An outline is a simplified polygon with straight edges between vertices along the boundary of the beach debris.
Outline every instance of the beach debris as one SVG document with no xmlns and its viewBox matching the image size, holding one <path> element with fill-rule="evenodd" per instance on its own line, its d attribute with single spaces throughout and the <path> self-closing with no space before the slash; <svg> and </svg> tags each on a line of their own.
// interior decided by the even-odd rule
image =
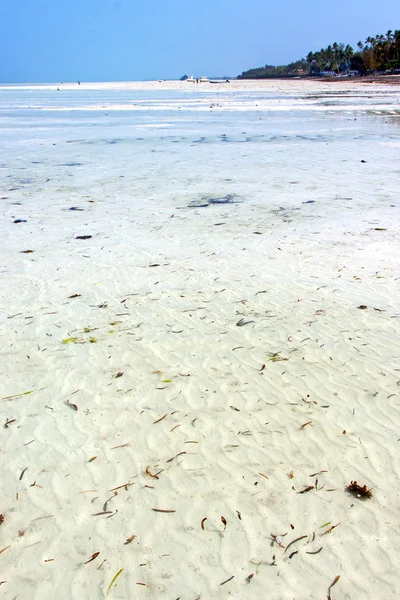
<svg viewBox="0 0 400 600">
<path fill-rule="evenodd" d="M 205 529 L 204 525 L 206 520 L 207 520 L 207 517 L 206 517 L 204 518 L 203 518 L 201 522 L 201 526 L 202 530 L 206 530 Z"/>
<path fill-rule="evenodd" d="M 113 492 L 118 491 L 120 489 L 125 488 L 126 492 L 130 486 L 134 485 L 134 483 L 126 483 L 111 489 L 108 491 Z"/>
<path fill-rule="evenodd" d="M 152 423 L 155 424 L 156 424 L 160 422 L 167 417 L 167 413 L 165 414 L 160 418 L 157 420 Z"/>
<path fill-rule="evenodd" d="M 327 470 L 321 470 L 321 471 L 314 473 L 310 475 L 309 476 L 309 477 L 313 477 L 320 474 L 328 472 Z"/>
<path fill-rule="evenodd" d="M 204 208 L 213 205 L 236 204 L 240 202 L 237 198 L 237 196 L 233 194 L 228 194 L 223 197 L 216 197 L 204 196 L 197 200 L 193 200 L 188 206 L 190 208 Z"/>
<path fill-rule="evenodd" d="M 74 207 L 71 207 L 67 210 L 74 211 L 82 211 L 85 209 L 77 207 L 73 206 Z"/>
<path fill-rule="evenodd" d="M 82 235 L 80 236 L 76 236 L 75 239 L 80 240 L 86 240 L 92 238 L 92 235 Z"/>
<path fill-rule="evenodd" d="M 76 404 L 72 403 L 68 400 L 67 401 L 66 399 L 65 404 L 75 411 L 78 411 L 78 406 Z"/>
<path fill-rule="evenodd" d="M 119 372 L 113 377 L 118 378 L 123 376 L 123 372 Z"/>
<path fill-rule="evenodd" d="M 284 549 L 285 547 L 283 544 L 283 537 L 287 535 L 286 533 L 281 535 L 277 535 L 270 533 L 272 540 L 271 545 L 272 547 L 275 542 L 280 548 Z"/>
<path fill-rule="evenodd" d="M 290 479 L 293 479 L 294 477 L 294 472 L 292 471 L 290 471 L 289 476 Z"/>
<path fill-rule="evenodd" d="M 236 512 L 239 519 L 240 520 L 242 520 L 241 514 L 237 509 Z"/>
<path fill-rule="evenodd" d="M 307 554 L 314 555 L 318 554 L 322 551 L 323 547 L 321 547 L 316 551 L 306 551 Z"/>
<path fill-rule="evenodd" d="M 335 525 L 334 525 L 328 529 L 328 530 L 321 534 L 320 535 L 321 537 L 332 532 L 334 529 L 340 525 L 340 522 Z"/>
<path fill-rule="evenodd" d="M 378 227 L 379 228 L 374 228 L 375 231 L 384 231 L 388 230 L 386 228 L 382 228 Z"/>
<path fill-rule="evenodd" d="M 62 343 L 66 345 L 72 343 L 76 343 L 78 342 L 78 338 L 76 337 L 70 337 L 62 340 Z"/>
<path fill-rule="evenodd" d="M 10 396 L 0 398 L 3 400 L 7 400 L 19 398 L 19 397 L 28 395 L 34 392 L 36 390 L 30 390 L 28 391 Z"/>
<path fill-rule="evenodd" d="M 372 498 L 372 488 L 368 489 L 366 485 L 361 486 L 356 482 L 358 481 L 351 481 L 349 485 L 345 489 L 350 493 L 354 495 L 358 498 Z"/>
<path fill-rule="evenodd" d="M 108 514 L 113 514 L 113 511 L 103 511 L 96 513 L 92 514 L 92 516 L 100 516 Z"/>
<path fill-rule="evenodd" d="M 127 443 L 119 445 L 116 446 L 111 448 L 111 450 L 122 448 L 129 446 L 130 446 L 131 442 L 127 442 Z"/>
<path fill-rule="evenodd" d="M 88 463 L 92 462 L 97 459 L 97 456 L 95 456 L 91 457 L 88 461 Z"/>
<path fill-rule="evenodd" d="M 312 422 L 313 421 L 309 421 L 305 423 L 300 427 L 301 430 L 305 428 L 306 426 L 311 424 Z"/>
<path fill-rule="evenodd" d="M 153 508 L 151 509 L 155 512 L 166 513 L 174 513 L 177 511 L 173 509 L 163 509 Z"/>
<path fill-rule="evenodd" d="M 136 535 L 131 535 L 133 536 L 128 537 L 124 543 L 124 545 L 127 545 L 131 543 L 136 537 Z"/>
<path fill-rule="evenodd" d="M 16 224 L 22 223 L 26 223 L 28 221 L 24 219 L 17 219 L 12 222 Z"/>
<path fill-rule="evenodd" d="M 307 535 L 303 535 L 291 541 L 286 547 L 284 552 L 286 553 L 286 552 L 290 546 L 291 546 L 297 542 L 308 537 Z"/>
<path fill-rule="evenodd" d="M 81 297 L 81 294 L 76 293 L 72 295 L 67 298 L 72 299 L 79 297 Z"/>
<path fill-rule="evenodd" d="M 234 577 L 234 575 L 231 576 L 231 577 L 221 583 L 220 582 L 220 586 L 221 586 L 231 581 Z"/>
<path fill-rule="evenodd" d="M 314 486 L 309 486 L 304 489 L 296 493 L 302 494 L 306 493 L 312 490 L 313 489 L 315 489 Z"/>
<path fill-rule="evenodd" d="M 179 453 L 173 457 L 167 460 L 166 462 L 169 463 L 176 459 L 178 457 L 182 455 L 184 455 L 188 453 L 185 451 L 183 451 Z"/>
<path fill-rule="evenodd" d="M 85 565 L 93 561 L 99 556 L 100 552 L 95 552 L 84 564 Z"/>
<path fill-rule="evenodd" d="M 20 475 L 19 480 L 20 481 L 21 481 L 25 473 L 28 468 L 27 466 L 26 468 L 24 468 Z"/>
<path fill-rule="evenodd" d="M 27 250 L 20 251 L 20 253 L 28 254 L 33 253 L 34 253 L 34 250 L 29 249 Z"/>
<path fill-rule="evenodd" d="M 339 580 L 340 579 L 340 575 L 337 575 L 332 582 L 328 588 L 328 593 L 327 600 L 331 600 L 330 590 L 331 592 L 331 590 L 336 584 Z"/>
<path fill-rule="evenodd" d="M 287 361 L 288 359 L 289 358 L 285 358 L 280 355 L 280 352 L 277 352 L 273 353 L 268 353 L 269 357 L 269 359 L 268 360 L 272 362 Z"/>
<path fill-rule="evenodd" d="M 17 421 L 15 420 L 17 419 L 7 419 L 6 423 L 2 426 L 7 429 L 8 429 L 9 425 Z"/>
<path fill-rule="evenodd" d="M 247 324 L 255 322 L 254 320 L 247 320 L 247 321 L 243 318 L 241 318 L 236 324 L 236 326 L 241 327 L 247 325 Z"/>
<path fill-rule="evenodd" d="M 4 514 L 0 514 L 0 525 L 2 525 L 3 524 L 5 519 L 5 515 Z"/>
<path fill-rule="evenodd" d="M 225 531 L 227 526 L 227 522 L 224 516 L 221 516 L 221 522 L 223 523 L 224 527 L 224 531 Z"/>
<path fill-rule="evenodd" d="M 360 305 L 356 308 L 363 310 L 367 309 L 369 307 L 366 305 Z"/>
<path fill-rule="evenodd" d="M 106 595 L 108 595 L 112 586 L 113 586 L 118 578 L 124 570 L 122 567 L 116 574 L 113 578 L 107 589 Z"/>
<path fill-rule="evenodd" d="M 245 580 L 246 584 L 248 584 L 252 581 L 251 580 L 254 576 L 254 575 L 252 572 Z"/>
<path fill-rule="evenodd" d="M 157 473 L 156 474 L 152 474 L 150 471 L 150 465 L 148 465 L 145 471 L 148 476 L 154 479 L 159 479 L 158 475 L 164 471 L 162 470 L 161 470 Z"/>
</svg>

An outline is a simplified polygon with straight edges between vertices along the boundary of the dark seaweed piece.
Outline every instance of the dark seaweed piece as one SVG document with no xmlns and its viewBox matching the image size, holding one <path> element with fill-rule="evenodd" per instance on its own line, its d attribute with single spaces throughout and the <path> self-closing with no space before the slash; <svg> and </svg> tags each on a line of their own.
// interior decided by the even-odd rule
<svg viewBox="0 0 400 600">
<path fill-rule="evenodd" d="M 92 238 L 92 235 L 82 235 L 80 236 L 76 236 L 75 239 L 84 240 L 86 240 Z"/>
<path fill-rule="evenodd" d="M 235 204 L 239 202 L 236 198 L 236 196 L 232 194 L 229 194 L 223 197 L 209 197 L 207 196 L 203 197 L 197 201 L 194 201 L 189 204 L 189 208 L 198 208 L 207 207 L 212 205 Z"/>
<path fill-rule="evenodd" d="M 368 308 L 367 305 L 360 305 L 356 308 L 364 310 Z"/>
<path fill-rule="evenodd" d="M 0 525 L 4 522 L 5 518 L 6 517 L 2 514 L 0 514 Z"/>
<path fill-rule="evenodd" d="M 83 564 L 85 565 L 93 561 L 94 560 L 99 556 L 100 552 L 96 552 L 84 563 Z"/>
<path fill-rule="evenodd" d="M 67 210 L 74 211 L 83 211 L 84 209 L 77 207 L 71 207 Z"/>
<path fill-rule="evenodd" d="M 236 326 L 241 327 L 253 322 L 255 321 L 253 320 L 247 320 L 247 321 L 243 318 L 241 318 L 236 324 Z"/>
<path fill-rule="evenodd" d="M 78 411 L 78 406 L 76 404 L 72 403 L 67 400 L 66 402 L 65 400 L 65 404 L 75 411 Z"/>
<path fill-rule="evenodd" d="M 25 473 L 28 468 L 27 466 L 26 468 L 24 468 L 20 475 L 19 480 L 21 481 Z"/>
<path fill-rule="evenodd" d="M 339 575 L 337 576 L 336 576 L 332 583 L 330 585 L 328 589 L 328 593 L 327 600 L 331 600 L 331 598 L 330 591 L 332 587 L 334 587 L 339 580 L 340 579 L 340 575 Z"/>
<path fill-rule="evenodd" d="M 321 547 L 316 551 L 312 552 L 310 551 L 306 551 L 306 555 L 307 554 L 313 555 L 318 554 L 322 551 L 323 547 Z"/>
<path fill-rule="evenodd" d="M 234 575 L 232 576 L 226 580 L 221 583 L 220 582 L 220 586 L 221 586 L 231 581 L 234 577 Z"/>
<path fill-rule="evenodd" d="M 29 254 L 34 252 L 34 250 L 33 250 L 27 249 L 29 250 L 20 251 L 20 253 L 22 253 Z"/>
<path fill-rule="evenodd" d="M 12 222 L 16 224 L 22 223 L 26 223 L 28 221 L 24 219 L 17 219 Z"/>
<path fill-rule="evenodd" d="M 233 194 L 229 194 L 222 198 L 208 198 L 207 200 L 209 204 L 219 205 L 220 204 L 226 204 L 235 203 L 238 201 L 235 201 Z"/>
<path fill-rule="evenodd" d="M 289 543 L 286 547 L 285 552 L 287 551 L 290 546 L 299 541 L 308 537 L 306 534 L 295 539 Z"/>
<path fill-rule="evenodd" d="M 133 535 L 126 539 L 126 542 L 125 540 L 124 545 L 127 545 L 131 543 L 136 537 L 136 535 Z"/>
<path fill-rule="evenodd" d="M 314 490 L 314 486 L 309 486 L 304 489 L 296 493 L 302 494 L 306 493 L 312 490 L 313 488 Z"/>
<path fill-rule="evenodd" d="M 368 489 L 366 485 L 361 486 L 355 481 L 351 481 L 349 485 L 347 486 L 346 490 L 350 493 L 354 495 L 359 498 L 372 498 L 372 493 L 371 489 Z"/>
</svg>

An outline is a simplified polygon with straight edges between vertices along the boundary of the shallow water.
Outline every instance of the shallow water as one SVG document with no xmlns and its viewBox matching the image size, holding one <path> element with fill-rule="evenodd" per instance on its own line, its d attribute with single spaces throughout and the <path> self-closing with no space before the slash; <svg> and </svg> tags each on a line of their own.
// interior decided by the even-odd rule
<svg viewBox="0 0 400 600">
<path fill-rule="evenodd" d="M 201 88 L 192 84 L 155 84 L 98 84 L 62 87 L 58 93 L 56 86 L 0 86 L 0 122 L 2 141 L 0 152 L 1 193 L 7 204 L 32 200 L 38 209 L 45 201 L 54 202 L 63 197 L 124 198 L 135 204 L 156 206 L 161 211 L 201 202 L 202 197 L 225 197 L 233 194 L 249 205 L 301 207 L 307 201 L 319 202 L 339 197 L 363 199 L 388 199 L 398 186 L 400 120 L 396 113 L 400 101 L 397 86 L 351 86 L 347 88 L 312 84 L 252 84 L 235 83 Z"/>
</svg>

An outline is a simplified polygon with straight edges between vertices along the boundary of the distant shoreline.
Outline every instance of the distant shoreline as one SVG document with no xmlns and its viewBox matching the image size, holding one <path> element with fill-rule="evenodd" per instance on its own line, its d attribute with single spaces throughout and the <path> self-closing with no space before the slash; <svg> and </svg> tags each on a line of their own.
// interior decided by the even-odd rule
<svg viewBox="0 0 400 600">
<path fill-rule="evenodd" d="M 372 75 L 364 76 L 342 77 L 338 76 L 328 77 L 307 76 L 299 77 L 270 77 L 248 78 L 235 79 L 238 81 L 309 81 L 319 82 L 323 81 L 325 82 L 344 83 L 348 82 L 355 83 L 385 83 L 395 85 L 400 85 L 400 75 L 389 74 L 391 75 Z"/>
</svg>

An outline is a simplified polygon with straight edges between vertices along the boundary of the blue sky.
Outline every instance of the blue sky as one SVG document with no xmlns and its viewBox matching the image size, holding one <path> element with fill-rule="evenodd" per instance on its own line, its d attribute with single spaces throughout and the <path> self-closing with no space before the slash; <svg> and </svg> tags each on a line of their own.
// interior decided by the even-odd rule
<svg viewBox="0 0 400 600">
<path fill-rule="evenodd" d="M 268 64 L 286 64 L 335 41 L 355 45 L 359 39 L 400 27 L 399 0 L 385 0 L 380 3 L 370 0 L 339 0 L 329 3 L 313 0 L 272 0 L 8 0 L 0 0 L 0 29 L 1 41 L 0 82 L 95 81 L 153 79 L 175 79 L 185 74 L 197 76 L 236 75 L 247 69 Z"/>
</svg>

